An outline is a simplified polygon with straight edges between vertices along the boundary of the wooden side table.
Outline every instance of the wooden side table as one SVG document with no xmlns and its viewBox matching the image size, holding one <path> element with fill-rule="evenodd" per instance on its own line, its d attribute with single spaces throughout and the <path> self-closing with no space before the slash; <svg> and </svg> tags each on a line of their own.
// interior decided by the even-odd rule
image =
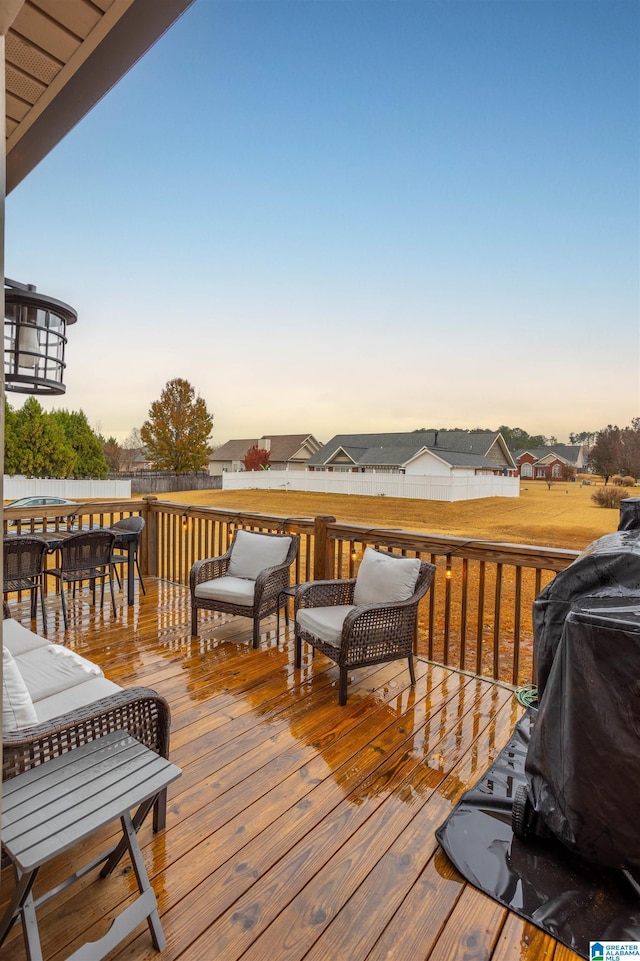
<svg viewBox="0 0 640 961">
<path fill-rule="evenodd" d="M 36 914 L 36 908 L 105 861 L 100 877 L 107 877 L 117 865 L 125 851 L 129 851 L 140 893 L 136 900 L 118 915 L 105 935 L 95 942 L 88 942 L 68 957 L 67 961 L 99 961 L 143 921 L 147 921 L 156 950 L 163 950 L 166 944 L 157 909 L 157 901 L 148 879 L 137 838 L 137 830 L 152 807 L 157 794 L 182 774 L 180 769 L 123 732 L 111 732 L 3 783 L 2 847 L 13 863 L 17 889 L 0 922 L 0 946 L 17 918 L 21 917 L 27 957 L 32 961 L 43 961 Z M 61 884 L 34 901 L 32 888 L 40 867 L 105 825 L 119 818 L 122 826 L 122 839 L 113 847 L 82 867 Z"/>
</svg>

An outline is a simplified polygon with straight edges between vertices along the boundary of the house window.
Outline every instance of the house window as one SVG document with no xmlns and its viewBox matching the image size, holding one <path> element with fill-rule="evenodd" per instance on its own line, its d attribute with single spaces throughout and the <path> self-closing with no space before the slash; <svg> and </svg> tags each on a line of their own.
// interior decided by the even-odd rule
<svg viewBox="0 0 640 961">
<path fill-rule="evenodd" d="M 526 478 L 533 478 L 532 464 L 524 462 L 521 466 L 520 474 L 521 472 L 521 477 Z"/>
<path fill-rule="evenodd" d="M 553 465 L 552 470 L 552 476 L 555 478 L 559 478 L 561 475 L 561 465 L 557 463 Z"/>
</svg>

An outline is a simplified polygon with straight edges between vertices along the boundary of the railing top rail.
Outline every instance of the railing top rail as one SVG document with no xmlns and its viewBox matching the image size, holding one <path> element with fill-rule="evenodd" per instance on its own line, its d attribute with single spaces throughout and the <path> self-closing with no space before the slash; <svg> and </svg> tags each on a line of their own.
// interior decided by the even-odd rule
<svg viewBox="0 0 640 961">
<path fill-rule="evenodd" d="M 428 551 L 438 555 L 447 555 L 472 559 L 524 565 L 552 570 L 562 570 L 579 555 L 579 551 L 472 538 L 398 529 L 381 528 L 349 523 L 328 523 L 327 533 L 330 538 L 410 550 Z"/>
<path fill-rule="evenodd" d="M 174 502 L 160 501 L 152 497 L 145 497 L 145 507 L 156 513 L 166 513 L 189 518 L 208 518 L 230 524 L 242 524 L 284 529 L 294 532 L 313 532 L 314 518 L 266 514 L 262 513 L 218 508 Z"/>
<path fill-rule="evenodd" d="M 43 517 L 55 518 L 61 516 L 81 516 L 90 514 L 145 511 L 147 504 L 142 500 L 117 499 L 105 501 L 79 501 L 68 504 L 52 505 L 44 505 L 28 507 L 3 507 L 3 516 L 10 519 L 27 519 Z"/>
</svg>

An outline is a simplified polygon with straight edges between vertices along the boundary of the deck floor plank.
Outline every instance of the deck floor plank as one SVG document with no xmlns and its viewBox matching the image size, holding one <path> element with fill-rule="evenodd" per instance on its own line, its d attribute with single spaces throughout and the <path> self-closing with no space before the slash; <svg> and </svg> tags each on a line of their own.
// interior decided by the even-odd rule
<svg viewBox="0 0 640 961">
<path fill-rule="evenodd" d="M 337 668 L 326 659 L 305 649 L 301 671 L 293 666 L 293 631 L 282 623 L 277 638 L 274 617 L 264 622 L 259 651 L 252 650 L 250 621 L 219 615 L 201 615 L 199 638 L 191 638 L 188 590 L 148 577 L 146 598 L 136 591 L 136 604 L 128 609 L 118 593 L 118 616 L 90 606 L 87 595 L 74 601 L 68 632 L 63 631 L 58 598 L 48 594 L 50 636 L 100 664 L 116 684 L 151 686 L 166 697 L 172 708 L 172 759 L 184 772 L 170 787 L 167 830 L 156 836 L 146 823 L 139 834 L 145 864 L 157 897 L 168 948 L 158 955 L 143 925 L 110 954 L 110 961 L 258 961 L 382 961 L 482 959 L 501 961 L 573 961 L 578 957 L 464 882 L 436 844 L 434 833 L 464 790 L 472 785 L 502 749 L 522 711 L 508 688 L 418 660 L 416 688 L 411 688 L 406 663 L 400 661 L 352 673 L 346 707 L 337 704 Z M 137 886 L 126 860 L 108 880 L 97 880 L 94 872 L 37 910 L 45 959 L 57 961 L 106 930 L 112 917 L 132 900 Z M 79 851 L 69 851 L 43 870 L 38 889 L 46 891 L 78 866 Z M 82 843 L 82 861 L 96 855 L 117 833 L 115 825 Z M 0 960 L 25 961 L 19 924 L 0 951 Z M 9 899 L 14 880 L 7 869 L 1 874 L 0 907 Z M 13 604 L 15 615 L 28 626 L 28 600 Z"/>
</svg>

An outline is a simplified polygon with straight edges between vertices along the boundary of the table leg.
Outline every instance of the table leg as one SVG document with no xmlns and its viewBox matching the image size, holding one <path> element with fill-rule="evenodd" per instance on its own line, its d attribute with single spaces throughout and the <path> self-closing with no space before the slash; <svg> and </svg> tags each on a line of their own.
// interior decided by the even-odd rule
<svg viewBox="0 0 640 961">
<path fill-rule="evenodd" d="M 153 944 L 158 951 L 162 951 L 166 946 L 166 942 L 160 921 L 155 894 L 149 882 L 141 852 L 138 843 L 136 831 L 133 825 L 130 815 L 127 813 L 122 816 L 121 821 L 124 833 L 126 837 L 131 860 L 141 895 L 147 903 L 145 909 Z M 149 911 L 151 898 L 154 906 Z"/>
<path fill-rule="evenodd" d="M 22 917 L 25 946 L 28 961 L 42 961 L 42 954 L 32 892 L 33 885 L 38 871 L 37 867 L 35 870 L 22 874 L 15 868 L 16 888 L 13 896 L 0 922 L 0 945 L 3 943 L 15 920 L 20 916 Z"/>
<path fill-rule="evenodd" d="M 136 542 L 135 540 L 130 540 L 128 544 L 127 584 L 128 602 L 130 606 L 134 604 L 135 563 L 134 562 Z"/>
</svg>

